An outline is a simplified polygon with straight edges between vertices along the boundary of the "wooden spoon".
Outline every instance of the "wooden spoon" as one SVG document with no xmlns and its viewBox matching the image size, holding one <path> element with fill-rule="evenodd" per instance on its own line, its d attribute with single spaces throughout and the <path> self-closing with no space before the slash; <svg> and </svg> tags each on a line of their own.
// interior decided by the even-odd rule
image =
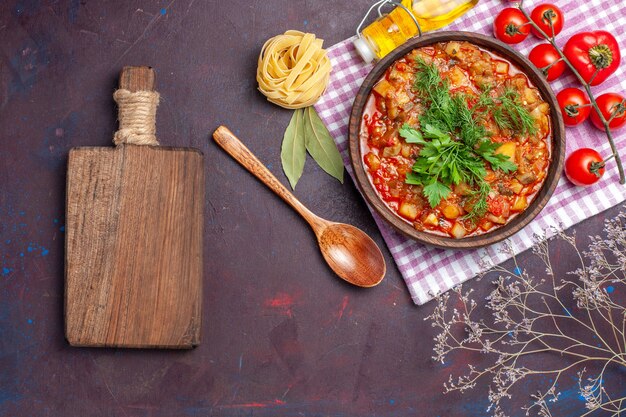
<svg viewBox="0 0 626 417">
<path fill-rule="evenodd" d="M 374 241 L 366 234 L 356 227 L 346 224 L 333 222 L 320 218 L 307 209 L 295 196 L 284 187 L 241 141 L 227 127 L 221 126 L 213 133 L 213 138 L 223 149 L 292 207 L 309 223 L 316 235 L 322 253 L 327 263 L 337 275 L 349 283 L 362 287 L 371 287 L 380 283 L 384 277 L 386 270 L 385 262 L 380 250 Z"/>
</svg>

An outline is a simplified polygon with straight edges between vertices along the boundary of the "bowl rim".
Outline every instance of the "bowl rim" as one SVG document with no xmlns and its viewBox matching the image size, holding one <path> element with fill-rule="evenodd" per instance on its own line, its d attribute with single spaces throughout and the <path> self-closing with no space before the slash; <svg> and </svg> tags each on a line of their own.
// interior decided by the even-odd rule
<svg viewBox="0 0 626 417">
<path fill-rule="evenodd" d="M 353 103 L 349 121 L 349 150 L 351 163 L 358 188 L 366 200 L 385 221 L 402 234 L 419 242 L 446 249 L 469 249 L 483 247 L 503 240 L 518 232 L 532 221 L 545 206 L 552 195 L 559 181 L 563 168 L 565 156 L 565 128 L 554 92 L 541 72 L 525 57 L 507 45 L 494 38 L 477 33 L 461 31 L 441 31 L 414 38 L 395 49 L 376 64 L 363 81 Z M 551 147 L 551 160 L 546 178 L 541 188 L 527 209 L 503 226 L 493 231 L 460 239 L 419 231 L 389 209 L 373 187 L 365 170 L 361 151 L 360 134 L 361 122 L 366 103 L 373 87 L 390 65 L 414 49 L 440 42 L 467 41 L 503 57 L 513 64 L 528 77 L 534 86 L 539 89 L 543 99 L 550 105 L 550 119 L 552 128 Z"/>
</svg>

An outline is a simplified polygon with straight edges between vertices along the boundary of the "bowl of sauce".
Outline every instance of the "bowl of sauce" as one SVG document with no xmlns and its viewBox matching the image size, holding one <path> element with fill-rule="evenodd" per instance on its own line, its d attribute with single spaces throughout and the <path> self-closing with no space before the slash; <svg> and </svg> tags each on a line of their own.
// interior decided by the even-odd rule
<svg viewBox="0 0 626 417">
<path fill-rule="evenodd" d="M 523 56 L 495 39 L 469 32 L 439 32 L 414 39 L 396 49 L 377 64 L 365 79 L 353 105 L 350 121 L 349 140 L 351 159 L 357 184 L 367 200 L 380 216 L 397 230 L 418 241 L 445 248 L 473 248 L 488 245 L 507 238 L 528 224 L 544 207 L 556 186 L 562 171 L 565 148 L 564 127 L 555 97 L 544 76 Z"/>
</svg>

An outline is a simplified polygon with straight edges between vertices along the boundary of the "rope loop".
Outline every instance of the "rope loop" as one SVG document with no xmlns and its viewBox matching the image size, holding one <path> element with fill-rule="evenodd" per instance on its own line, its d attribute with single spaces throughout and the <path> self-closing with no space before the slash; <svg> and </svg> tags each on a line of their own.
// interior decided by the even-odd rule
<svg viewBox="0 0 626 417">
<path fill-rule="evenodd" d="M 119 128 L 114 136 L 114 142 L 116 145 L 123 144 L 146 145 L 159 145 L 155 135 L 156 131 L 156 110 L 159 103 L 159 93 L 152 91 L 141 91 L 131 92 L 125 89 L 117 89 L 113 96 L 118 106 L 118 112 Z"/>
</svg>

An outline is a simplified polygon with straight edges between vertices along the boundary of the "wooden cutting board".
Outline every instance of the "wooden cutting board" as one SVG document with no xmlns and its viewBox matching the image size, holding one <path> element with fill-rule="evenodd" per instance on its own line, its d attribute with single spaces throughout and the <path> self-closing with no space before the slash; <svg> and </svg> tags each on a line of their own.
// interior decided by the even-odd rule
<svg viewBox="0 0 626 417">
<path fill-rule="evenodd" d="M 66 224 L 65 318 L 66 338 L 72 346 L 154 348 L 190 348 L 199 344 L 201 319 L 204 182 L 203 154 L 196 149 L 126 144 L 120 144 L 114 147 L 81 147 L 70 150 L 67 177 Z M 155 72 L 149 67 L 124 67 L 120 77 L 120 88 L 133 92 L 143 90 L 154 91 Z"/>
</svg>

